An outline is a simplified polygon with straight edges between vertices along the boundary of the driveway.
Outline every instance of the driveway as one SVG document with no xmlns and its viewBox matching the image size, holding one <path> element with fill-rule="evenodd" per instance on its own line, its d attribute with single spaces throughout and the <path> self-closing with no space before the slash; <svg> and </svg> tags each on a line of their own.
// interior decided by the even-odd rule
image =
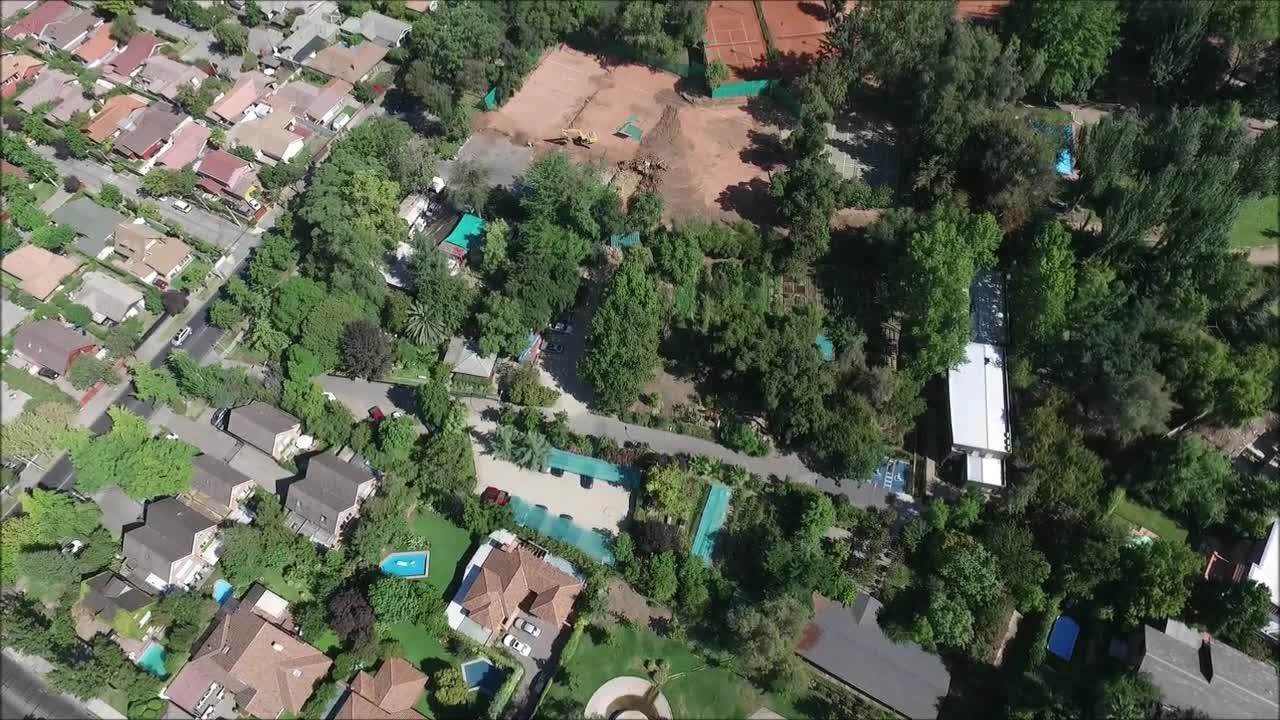
<svg viewBox="0 0 1280 720">
<path fill-rule="evenodd" d="M 73 175 L 80 179 L 90 190 L 97 191 L 105 183 L 115 184 L 125 195 L 135 200 L 155 201 L 149 198 L 141 198 L 138 193 L 141 183 L 140 179 L 130 173 L 115 174 L 111 168 L 92 160 L 62 159 L 57 157 L 54 149 L 47 146 L 37 145 L 34 150 L 52 162 L 62 176 Z M 195 206 L 189 213 L 179 212 L 167 204 L 156 203 L 163 218 L 179 225 L 190 234 L 225 249 L 234 248 L 246 231 L 236 223 Z"/>
<path fill-rule="evenodd" d="M 591 489 L 584 489 L 574 474 L 562 477 L 523 468 L 493 456 L 473 436 L 473 443 L 477 480 L 476 492 L 480 494 L 486 486 L 494 486 L 535 505 L 542 505 L 555 514 L 569 514 L 577 525 L 616 534 L 630 509 L 630 492 L 620 487 L 597 480 Z"/>
</svg>

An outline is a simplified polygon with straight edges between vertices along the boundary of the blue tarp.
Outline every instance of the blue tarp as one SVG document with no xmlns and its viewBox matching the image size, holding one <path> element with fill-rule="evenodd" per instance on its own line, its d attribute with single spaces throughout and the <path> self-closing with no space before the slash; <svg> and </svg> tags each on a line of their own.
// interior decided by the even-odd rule
<svg viewBox="0 0 1280 720">
<path fill-rule="evenodd" d="M 551 449 L 546 462 L 549 468 L 584 476 L 632 489 L 638 486 L 638 476 L 633 468 L 619 466 L 600 459 L 585 456 L 559 449 Z"/>
<path fill-rule="evenodd" d="M 599 531 L 579 526 L 570 518 L 554 515 L 546 508 L 528 502 L 516 496 L 510 496 L 509 503 L 517 523 L 523 527 L 532 529 L 575 547 L 597 562 L 611 565 L 614 561 L 609 538 Z"/>
<path fill-rule="evenodd" d="M 635 231 L 627 233 L 621 233 L 612 235 L 610 239 L 610 246 L 616 248 L 628 248 L 640 245 L 640 233 Z"/>
<path fill-rule="evenodd" d="M 1057 617 L 1048 640 L 1048 651 L 1061 659 L 1069 661 L 1073 654 L 1074 648 L 1079 632 L 1079 625 L 1071 618 L 1065 615 Z"/>
</svg>

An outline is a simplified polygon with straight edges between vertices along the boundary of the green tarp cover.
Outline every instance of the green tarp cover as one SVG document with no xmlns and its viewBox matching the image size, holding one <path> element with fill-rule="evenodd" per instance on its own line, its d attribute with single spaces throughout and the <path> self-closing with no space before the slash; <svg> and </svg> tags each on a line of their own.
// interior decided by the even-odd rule
<svg viewBox="0 0 1280 720">
<path fill-rule="evenodd" d="M 464 213 L 450 234 L 445 238 L 444 242 L 466 250 L 470 247 L 471 242 L 479 238 L 484 234 L 486 225 L 484 220 L 469 213 Z"/>
</svg>

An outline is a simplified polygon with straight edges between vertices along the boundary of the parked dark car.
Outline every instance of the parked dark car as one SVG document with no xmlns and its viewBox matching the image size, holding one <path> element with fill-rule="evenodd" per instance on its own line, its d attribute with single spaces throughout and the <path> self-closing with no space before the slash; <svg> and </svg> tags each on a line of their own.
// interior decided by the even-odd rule
<svg viewBox="0 0 1280 720">
<path fill-rule="evenodd" d="M 548 354 L 555 355 L 563 354 L 565 350 L 565 345 L 558 343 L 549 343 L 544 347 L 544 351 Z"/>
<path fill-rule="evenodd" d="M 38 375 L 47 379 L 54 380 L 59 377 L 59 373 L 47 367 L 40 367 L 37 371 Z"/>
<path fill-rule="evenodd" d="M 590 476 L 582 475 L 580 478 L 580 486 L 584 489 L 592 489 L 594 483 L 594 479 Z"/>
<path fill-rule="evenodd" d="M 229 413 L 229 408 L 218 408 L 213 413 L 210 419 L 211 425 L 217 429 L 225 431 L 228 425 Z"/>
</svg>

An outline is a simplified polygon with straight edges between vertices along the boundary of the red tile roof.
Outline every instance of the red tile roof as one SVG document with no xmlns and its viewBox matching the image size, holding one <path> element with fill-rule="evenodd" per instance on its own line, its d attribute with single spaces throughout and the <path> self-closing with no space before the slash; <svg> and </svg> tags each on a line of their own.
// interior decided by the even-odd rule
<svg viewBox="0 0 1280 720">
<path fill-rule="evenodd" d="M 499 630 L 518 608 L 538 618 L 558 625 L 566 621 L 576 598 L 583 586 L 582 581 L 552 566 L 522 544 L 513 546 L 493 547 L 480 567 L 480 573 L 469 589 L 461 604 L 469 617 L 481 625 L 493 631 Z"/>
<path fill-rule="evenodd" d="M 26 16 L 5 31 L 6 37 L 15 38 L 28 34 L 38 34 L 44 31 L 46 27 L 73 9 L 63 0 L 49 0 L 33 10 Z"/>
<path fill-rule="evenodd" d="M 105 23 L 97 28 L 72 54 L 86 63 L 92 63 L 101 59 L 117 46 L 110 34 L 112 23 Z"/>
<path fill-rule="evenodd" d="M 223 150 L 217 150 L 208 154 L 202 159 L 199 169 L 199 174 L 217 181 L 225 185 L 231 184 L 237 171 L 248 164 L 244 159 Z"/>
<path fill-rule="evenodd" d="M 22 168 L 12 164 L 4 160 L 0 160 L 0 174 L 8 175 L 25 180 L 29 180 L 29 174 Z"/>
<path fill-rule="evenodd" d="M 136 70 L 149 57 L 162 42 L 157 36 L 150 34 L 140 34 L 134 36 L 126 46 L 125 50 L 106 64 L 105 69 L 110 72 L 126 77 Z"/>
</svg>

